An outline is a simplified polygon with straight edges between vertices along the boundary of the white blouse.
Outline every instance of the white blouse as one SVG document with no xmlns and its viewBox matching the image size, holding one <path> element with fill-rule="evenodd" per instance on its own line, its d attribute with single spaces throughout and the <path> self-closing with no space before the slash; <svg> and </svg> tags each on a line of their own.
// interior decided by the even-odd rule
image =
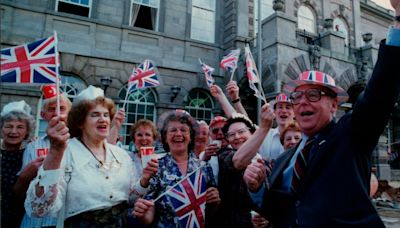
<svg viewBox="0 0 400 228">
<path fill-rule="evenodd" d="M 37 177 L 30 183 L 25 202 L 25 208 L 28 215 L 41 217 L 46 216 L 56 216 L 60 210 L 66 195 L 65 206 L 65 219 L 83 212 L 107 208 L 128 200 L 129 195 L 137 195 L 137 197 L 144 196 L 148 190 L 140 186 L 139 177 L 134 170 L 132 161 L 127 152 L 116 146 L 106 143 L 106 163 L 110 168 L 99 167 L 99 163 L 87 148 L 77 139 L 74 138 L 68 141 L 68 146 L 64 154 L 60 169 L 54 170 L 44 170 L 40 166 Z M 70 167 L 72 171 L 66 194 L 67 180 L 65 173 L 66 167 Z M 44 194 L 40 197 L 36 197 L 36 185 L 44 187 Z"/>
</svg>

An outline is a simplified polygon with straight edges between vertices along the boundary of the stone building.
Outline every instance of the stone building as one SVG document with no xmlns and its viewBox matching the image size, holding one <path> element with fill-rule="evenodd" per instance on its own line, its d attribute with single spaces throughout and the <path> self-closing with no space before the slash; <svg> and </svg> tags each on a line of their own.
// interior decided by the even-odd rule
<svg viewBox="0 0 400 228">
<path fill-rule="evenodd" d="M 129 96 L 127 104 L 127 118 L 120 135 L 128 136 L 130 125 L 142 117 L 157 121 L 158 116 L 167 110 L 180 108 L 187 110 L 195 117 L 208 121 L 221 110 L 209 92 L 198 59 L 215 68 L 214 77 L 222 88 L 228 80 L 226 72 L 219 68 L 219 61 L 230 49 L 241 48 L 248 42 L 256 58 L 261 50 L 262 62 L 262 85 L 267 96 L 271 98 L 279 92 L 285 83 L 307 69 L 318 69 L 332 75 L 340 85 L 348 91 L 351 96 L 350 102 L 341 107 L 342 113 L 349 110 L 371 74 L 376 59 L 379 41 L 386 36 L 387 27 L 393 22 L 393 12 L 378 6 L 369 0 L 261 0 L 261 26 L 262 42 L 256 42 L 258 27 L 258 0 L 167 0 L 44 0 L 40 1 L 22 0 L 0 0 L 1 48 L 22 44 L 50 36 L 57 30 L 59 43 L 58 48 L 61 58 L 62 89 L 72 98 L 80 91 L 89 85 L 106 88 L 106 94 L 121 107 L 124 101 L 128 79 L 133 69 L 146 59 L 151 59 L 157 66 L 161 83 L 159 87 L 137 91 Z M 38 135 L 44 131 L 46 124 L 40 121 L 40 90 L 38 86 L 26 87 L 7 85 L 3 83 L 0 87 L 0 103 L 2 108 L 8 101 L 24 99 L 30 103 L 39 122 Z M 240 83 L 242 100 L 252 118 L 256 120 L 257 102 L 248 86 L 242 58 L 234 78 Z M 378 147 L 382 159 L 386 159 L 389 144 L 400 140 L 399 115 L 395 114 Z M 126 144 L 129 137 L 121 137 Z"/>
</svg>

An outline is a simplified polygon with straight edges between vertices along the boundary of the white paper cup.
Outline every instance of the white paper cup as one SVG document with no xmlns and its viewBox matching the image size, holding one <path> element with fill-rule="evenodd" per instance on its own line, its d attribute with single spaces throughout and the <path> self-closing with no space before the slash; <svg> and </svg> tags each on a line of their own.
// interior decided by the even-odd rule
<svg viewBox="0 0 400 228">
<path fill-rule="evenodd" d="M 154 152 L 155 147 L 141 147 L 140 149 L 142 164 L 142 168 L 145 168 L 150 160 L 153 158 L 156 158 L 156 156 Z"/>
<path fill-rule="evenodd" d="M 218 148 L 221 148 L 221 142 L 222 144 L 221 140 L 211 140 L 210 144 L 216 144 Z"/>
</svg>

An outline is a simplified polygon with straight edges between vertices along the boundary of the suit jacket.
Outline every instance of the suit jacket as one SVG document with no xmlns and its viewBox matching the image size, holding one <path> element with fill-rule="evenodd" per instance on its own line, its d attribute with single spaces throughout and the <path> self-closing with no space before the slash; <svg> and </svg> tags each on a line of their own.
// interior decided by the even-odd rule
<svg viewBox="0 0 400 228">
<path fill-rule="evenodd" d="M 344 227 L 348 226 L 373 227 L 383 227 L 383 224 L 369 198 L 369 190 L 371 163 L 371 156 L 380 136 L 386 125 L 399 94 L 400 88 L 400 74 L 397 66 L 400 53 L 400 47 L 388 46 L 382 43 L 380 49 L 376 66 L 364 92 L 360 96 L 352 111 L 341 118 L 337 123 L 333 121 L 318 133 L 318 137 L 310 152 L 310 158 L 305 176 L 299 191 L 296 195 L 282 189 L 282 175 L 297 148 L 287 151 L 278 158 L 269 178 L 271 188 L 264 193 L 262 207 L 259 212 L 272 222 L 275 227 L 288 227 L 292 226 L 307 227 Z"/>
</svg>

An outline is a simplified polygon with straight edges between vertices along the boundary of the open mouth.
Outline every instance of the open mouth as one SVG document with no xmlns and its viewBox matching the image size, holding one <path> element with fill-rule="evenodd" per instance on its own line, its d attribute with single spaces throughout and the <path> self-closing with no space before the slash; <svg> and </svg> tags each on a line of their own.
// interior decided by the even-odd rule
<svg viewBox="0 0 400 228">
<path fill-rule="evenodd" d="M 107 131 L 108 127 L 107 129 L 107 125 L 99 125 L 98 124 L 97 129 L 102 132 Z"/>
<path fill-rule="evenodd" d="M 304 111 L 299 114 L 303 117 L 311 116 L 315 113 L 314 112 L 308 111 Z"/>
</svg>

